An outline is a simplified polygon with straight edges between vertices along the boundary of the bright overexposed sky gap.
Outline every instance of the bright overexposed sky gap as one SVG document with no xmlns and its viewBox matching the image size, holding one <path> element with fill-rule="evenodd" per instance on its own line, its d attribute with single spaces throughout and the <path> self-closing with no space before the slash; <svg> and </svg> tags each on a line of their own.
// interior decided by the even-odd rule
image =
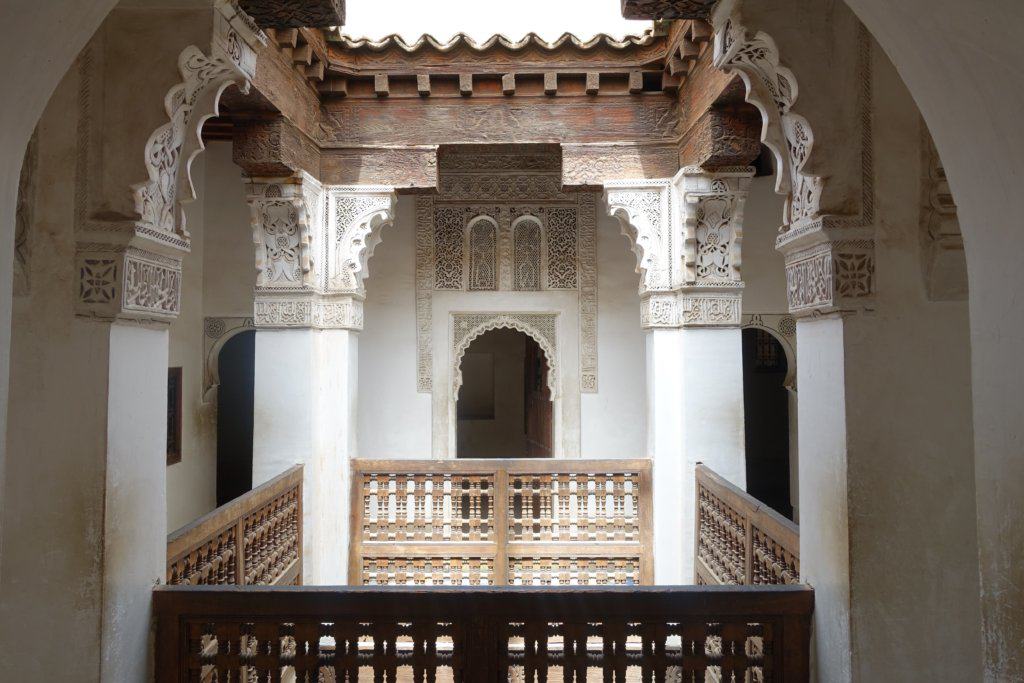
<svg viewBox="0 0 1024 683">
<path fill-rule="evenodd" d="M 619 0 L 348 0 L 346 4 L 347 23 L 341 31 L 349 36 L 379 39 L 396 32 L 408 42 L 416 41 L 423 33 L 429 33 L 439 40 L 446 41 L 459 32 L 466 33 L 479 43 L 497 33 L 501 33 L 516 41 L 532 30 L 549 42 L 570 31 L 585 41 L 598 33 L 607 33 L 618 38 L 627 35 L 638 35 L 653 24 L 649 21 L 632 21 L 621 18 Z"/>
</svg>

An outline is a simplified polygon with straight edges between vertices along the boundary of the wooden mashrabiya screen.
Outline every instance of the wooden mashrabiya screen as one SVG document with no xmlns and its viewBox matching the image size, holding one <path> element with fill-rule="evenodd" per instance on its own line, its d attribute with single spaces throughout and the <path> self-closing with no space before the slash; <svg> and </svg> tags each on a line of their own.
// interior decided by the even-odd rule
<svg viewBox="0 0 1024 683">
<path fill-rule="evenodd" d="M 697 583 L 703 585 L 785 585 L 798 584 L 800 579 L 799 548 L 799 527 L 703 465 L 698 465 L 696 473 L 696 565 Z"/>
<path fill-rule="evenodd" d="M 157 619 L 156 682 L 181 683 L 188 681 L 290 681 L 333 683 L 543 683 L 561 681 L 608 683 L 739 681 L 801 683 L 808 681 L 809 637 L 814 595 L 809 586 L 717 587 L 591 586 L 563 587 L 216 587 L 185 589 L 173 586 L 157 588 L 154 603 Z"/>
<path fill-rule="evenodd" d="M 303 466 L 297 465 L 275 478 L 224 505 L 168 536 L 166 581 L 170 585 L 279 585 L 301 584 L 302 564 L 302 492 Z"/>
<path fill-rule="evenodd" d="M 653 583 L 650 460 L 537 460 L 354 460 L 352 488 L 352 523 L 349 582 L 356 585 L 496 585 L 632 585 Z"/>
</svg>

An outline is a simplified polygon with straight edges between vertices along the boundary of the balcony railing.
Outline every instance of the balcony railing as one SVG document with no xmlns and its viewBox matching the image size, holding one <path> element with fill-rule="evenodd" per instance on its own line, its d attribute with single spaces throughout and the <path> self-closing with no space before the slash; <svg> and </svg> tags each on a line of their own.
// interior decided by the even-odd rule
<svg viewBox="0 0 1024 683">
<path fill-rule="evenodd" d="M 804 586 L 743 587 L 407 588 L 239 588 L 173 586 L 156 589 L 158 683 L 210 680 L 225 681 L 258 681 L 436 683 L 583 681 L 624 683 L 628 681 L 807 681 L 810 619 L 813 607 L 813 590 Z"/>
<path fill-rule="evenodd" d="M 799 583 L 800 572 L 799 555 L 799 527 L 727 481 L 703 465 L 698 465 L 696 474 L 697 528 L 696 561 L 697 584 L 706 585 L 789 585 Z"/>
<path fill-rule="evenodd" d="M 169 585 L 277 585 L 300 584 L 302 572 L 302 490 L 303 468 L 299 465 L 169 535 L 167 546 L 167 565 L 166 580 Z"/>
<path fill-rule="evenodd" d="M 351 536 L 349 579 L 355 585 L 632 585 L 653 583 L 650 462 L 646 460 L 544 460 L 354 461 L 352 481 L 353 530 Z"/>
</svg>

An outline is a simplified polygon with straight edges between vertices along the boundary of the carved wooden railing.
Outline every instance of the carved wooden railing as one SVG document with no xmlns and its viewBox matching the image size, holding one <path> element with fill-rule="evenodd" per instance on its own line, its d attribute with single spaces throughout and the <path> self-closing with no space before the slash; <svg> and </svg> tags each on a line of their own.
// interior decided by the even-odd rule
<svg viewBox="0 0 1024 683">
<path fill-rule="evenodd" d="M 799 527 L 704 466 L 698 464 L 696 474 L 697 527 L 696 564 L 697 583 L 704 585 L 728 584 L 733 585 L 782 585 L 799 583 Z"/>
<path fill-rule="evenodd" d="M 166 581 L 170 585 L 284 585 L 301 583 L 302 563 L 302 490 L 303 468 L 298 465 L 168 536 Z"/>
<path fill-rule="evenodd" d="M 468 588 L 200 588 L 160 587 L 154 592 L 157 623 L 157 683 L 178 683 L 216 677 L 216 681 L 294 681 L 419 683 L 449 681 L 457 683 L 576 681 L 753 681 L 799 683 L 808 680 L 809 631 L 814 595 L 807 586 L 752 587 L 682 587 Z"/>
<path fill-rule="evenodd" d="M 353 461 L 352 515 L 349 584 L 370 585 L 626 585 L 653 582 L 650 462 L 645 460 L 546 460 Z"/>
</svg>

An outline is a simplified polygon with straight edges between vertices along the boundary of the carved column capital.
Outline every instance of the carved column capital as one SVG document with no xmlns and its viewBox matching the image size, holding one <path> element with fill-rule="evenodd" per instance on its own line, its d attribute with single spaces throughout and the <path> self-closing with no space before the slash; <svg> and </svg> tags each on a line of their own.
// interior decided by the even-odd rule
<svg viewBox="0 0 1024 683">
<path fill-rule="evenodd" d="M 113 244 L 106 242 L 81 243 L 77 245 L 75 260 L 77 283 L 75 312 L 77 316 L 106 321 L 133 321 L 143 323 L 170 324 L 180 313 L 182 269 L 182 258 L 157 253 L 129 243 Z"/>
<path fill-rule="evenodd" d="M 301 327 L 321 329 L 361 329 L 367 262 L 380 238 L 381 229 L 393 221 L 397 197 L 392 188 L 373 186 L 324 186 L 306 173 L 284 178 L 251 178 L 249 197 L 257 270 L 255 323 L 257 327 Z"/>
<path fill-rule="evenodd" d="M 831 229 L 820 225 L 816 230 L 806 230 L 792 237 L 786 232 L 778 238 L 777 247 L 785 256 L 789 312 L 796 317 L 835 314 L 849 314 L 872 309 L 875 286 L 875 242 L 869 230 L 861 231 L 848 228 Z"/>
</svg>

